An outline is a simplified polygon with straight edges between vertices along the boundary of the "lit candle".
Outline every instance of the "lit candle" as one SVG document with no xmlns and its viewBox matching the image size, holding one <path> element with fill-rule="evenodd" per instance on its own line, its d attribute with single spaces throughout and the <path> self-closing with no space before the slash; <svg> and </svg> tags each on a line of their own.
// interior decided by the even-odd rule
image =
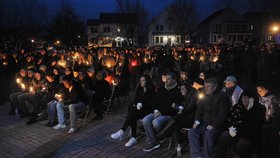
<svg viewBox="0 0 280 158">
<path fill-rule="evenodd" d="M 136 66 L 137 64 L 136 60 L 135 62 L 134 60 L 131 64 L 132 66 Z"/>
<path fill-rule="evenodd" d="M 204 98 L 204 94 L 203 93 L 199 93 L 198 96 L 199 101 L 200 100 Z"/>
<path fill-rule="evenodd" d="M 8 65 L 8 62 L 4 61 L 6 62 L 3 62 L 3 65 L 6 66 Z"/>
<path fill-rule="evenodd" d="M 21 84 L 21 87 L 24 91 L 25 89 L 26 88 L 24 84 Z"/>
<path fill-rule="evenodd" d="M 213 63 L 214 62 L 217 62 L 218 60 L 218 56 L 216 56 L 212 58 Z"/>
<path fill-rule="evenodd" d="M 195 60 L 195 58 L 193 55 L 191 56 L 190 57 L 191 60 Z"/>
<path fill-rule="evenodd" d="M 17 83 L 20 83 L 21 81 L 20 77 L 19 79 L 18 77 L 16 80 Z"/>
<path fill-rule="evenodd" d="M 198 60 L 203 61 L 205 60 L 205 57 L 204 56 L 200 56 L 200 59 Z"/>
</svg>

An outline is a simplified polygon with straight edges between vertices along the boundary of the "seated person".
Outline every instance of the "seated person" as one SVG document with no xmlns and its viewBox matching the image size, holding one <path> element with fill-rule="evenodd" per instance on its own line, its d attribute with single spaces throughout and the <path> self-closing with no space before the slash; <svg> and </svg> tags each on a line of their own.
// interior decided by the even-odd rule
<svg viewBox="0 0 280 158">
<path fill-rule="evenodd" d="M 110 89 L 110 87 L 109 83 L 105 80 L 106 74 L 106 72 L 104 71 L 99 71 L 96 75 L 96 80 L 93 86 L 93 91 L 94 89 L 95 93 L 93 97 L 94 98 L 93 100 L 94 110 L 96 114 L 96 118 L 95 116 L 94 120 L 99 120 L 103 119 L 103 113 L 104 107 L 102 103 L 104 100 L 104 99 L 108 98 Z"/>
<path fill-rule="evenodd" d="M 149 152 L 160 147 L 160 142 L 156 139 L 154 130 L 154 128 L 158 134 L 163 128 L 171 119 L 177 112 L 176 111 L 172 106 L 173 103 L 178 104 L 182 103 L 182 97 L 177 84 L 176 79 L 176 74 L 172 72 L 168 72 L 166 75 L 166 80 L 163 86 L 156 91 L 154 107 L 153 109 L 154 111 L 143 118 L 143 123 L 146 135 L 148 142 L 150 145 L 147 147 L 143 149 L 143 151 L 148 152 Z"/>
<path fill-rule="evenodd" d="M 262 154 L 263 157 L 272 157 L 272 149 L 276 148 L 274 146 L 275 144 L 273 143 L 275 138 L 272 138 L 271 135 L 275 135 L 272 133 L 274 133 L 273 128 L 275 120 L 275 112 L 274 108 L 275 108 L 272 103 L 275 97 L 276 96 L 272 94 L 269 85 L 266 83 L 259 83 L 256 85 L 259 101 L 260 104 L 265 107 L 266 111 L 265 116 L 265 121 L 262 128 L 262 138 L 258 152 L 262 152 L 258 154 Z"/>
<path fill-rule="evenodd" d="M 9 98 L 10 100 L 10 109 L 8 114 L 11 115 L 15 115 L 16 109 L 19 104 L 17 98 L 18 95 L 25 93 L 25 83 L 27 82 L 26 78 L 27 80 L 27 71 L 25 69 L 21 69 L 15 76 L 15 84 L 13 84 L 14 90 L 13 88 L 14 93 L 10 94 Z"/>
<path fill-rule="evenodd" d="M 18 107 L 21 113 L 21 117 L 25 117 L 31 114 L 30 113 L 30 112 L 25 103 L 25 102 L 29 97 L 32 94 L 29 92 L 29 88 L 32 86 L 32 82 L 34 75 L 34 71 L 36 70 L 32 69 L 28 69 L 27 72 L 27 78 L 25 79 L 25 83 L 21 83 L 23 84 L 21 85 L 24 90 L 25 91 L 21 94 L 17 95 Z"/>
<path fill-rule="evenodd" d="M 47 72 L 45 78 L 46 78 L 45 83 L 42 87 L 42 91 L 44 94 L 44 98 L 43 96 L 41 103 L 42 101 L 42 113 L 39 117 L 45 113 L 50 113 L 52 112 L 47 112 L 48 110 L 52 110 L 46 105 L 50 105 L 53 101 L 54 103 L 55 99 L 54 97 L 56 92 L 58 92 L 61 87 L 58 81 L 58 78 L 56 78 L 54 73 L 50 72 Z M 53 126 L 57 124 L 57 122 L 55 122 L 55 116 L 48 115 L 48 124 L 47 122 L 46 126 Z"/>
<path fill-rule="evenodd" d="M 232 146 L 235 151 L 241 158 L 245 158 L 252 157 L 253 150 L 259 142 L 261 137 L 261 128 L 264 122 L 265 118 L 265 108 L 252 98 L 248 96 L 244 91 L 241 97 L 241 101 L 233 106 L 228 119 L 227 126 L 227 130 L 223 132 L 219 139 L 216 152 L 215 157 L 222 158 L 226 157 L 226 153 L 228 149 Z"/>
<path fill-rule="evenodd" d="M 43 95 L 41 91 L 42 90 L 42 86 L 44 82 L 44 78 L 43 78 L 41 73 L 39 72 L 35 72 L 34 75 L 34 77 L 32 81 L 31 87 L 29 87 L 29 96 L 26 101 L 33 107 L 33 112 L 32 110 L 31 116 L 29 120 L 26 124 L 29 125 L 34 123 L 38 121 L 35 119 L 37 119 L 40 108 L 41 102 L 40 102 Z"/>
<path fill-rule="evenodd" d="M 85 108 L 85 104 L 86 98 L 83 90 L 81 86 L 76 83 L 77 82 L 72 81 L 71 77 L 67 76 L 64 76 L 62 81 L 65 88 L 65 89 L 62 94 L 56 94 L 55 97 L 57 100 L 50 104 L 49 107 L 51 109 L 56 109 L 53 107 L 57 107 L 56 108 L 58 119 L 58 123 L 54 128 L 54 129 L 58 129 L 65 128 L 66 126 L 64 116 L 64 107 L 68 107 L 70 116 L 70 128 L 68 132 L 70 134 L 74 133 L 77 129 L 76 120 L 77 111 Z M 49 115 L 50 115 L 54 116 L 55 110 L 49 110 Z"/>
<path fill-rule="evenodd" d="M 199 100 L 197 91 L 188 84 L 184 84 L 180 86 L 180 90 L 183 97 L 183 100 L 181 104 L 172 104 L 172 107 L 175 108 L 178 112 L 178 114 L 173 117 L 174 121 L 171 121 L 156 137 L 161 138 L 165 136 L 171 131 L 172 135 L 172 138 L 176 146 L 175 152 L 171 155 L 176 156 L 181 156 L 181 145 L 182 143 L 181 132 L 180 132 L 182 128 L 192 128 L 192 127 L 194 120 L 194 116 L 197 108 L 198 98 Z"/>
<path fill-rule="evenodd" d="M 136 93 L 135 98 L 133 104 L 128 107 L 128 115 L 121 129 L 115 133 L 111 135 L 112 140 L 113 139 L 117 139 L 121 140 L 123 139 L 125 130 L 129 127 L 130 125 L 132 134 L 130 140 L 124 146 L 129 147 L 137 143 L 136 137 L 136 133 L 137 121 L 147 115 L 151 111 L 151 107 L 153 104 L 153 98 L 155 93 L 153 85 L 151 80 L 149 76 L 145 75 L 144 75 L 140 77 L 140 83 L 138 87 L 136 89 Z"/>
<path fill-rule="evenodd" d="M 188 133 L 188 137 L 190 145 L 190 157 L 211 157 L 214 150 L 214 146 L 216 139 L 220 134 L 223 130 L 230 110 L 230 101 L 226 93 L 220 91 L 217 87 L 217 82 L 215 78 L 210 78 L 205 81 L 205 85 L 204 87 L 206 96 L 204 96 L 203 100 L 199 101 L 198 108 L 195 115 L 195 121 L 192 129 Z M 203 141 L 204 141 L 203 152 L 201 152 L 200 141 L 200 136 L 204 137 Z"/>
</svg>

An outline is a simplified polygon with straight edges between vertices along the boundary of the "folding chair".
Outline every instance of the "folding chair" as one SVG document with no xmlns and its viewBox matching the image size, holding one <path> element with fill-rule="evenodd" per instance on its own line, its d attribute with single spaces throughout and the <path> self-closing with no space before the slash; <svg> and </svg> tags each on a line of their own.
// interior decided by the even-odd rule
<svg viewBox="0 0 280 158">
<path fill-rule="evenodd" d="M 112 102 L 114 98 L 115 88 L 117 87 L 113 86 L 112 87 L 111 93 L 109 99 L 105 99 L 102 103 L 105 107 L 106 108 L 105 115 L 108 114 L 111 109 L 110 110 L 112 103 Z"/>
<path fill-rule="evenodd" d="M 87 100 L 86 111 L 86 115 L 84 119 L 83 126 L 81 127 L 84 127 L 87 121 L 89 114 L 93 98 L 93 97 L 95 93 L 94 91 L 90 90 L 86 90 Z"/>
</svg>

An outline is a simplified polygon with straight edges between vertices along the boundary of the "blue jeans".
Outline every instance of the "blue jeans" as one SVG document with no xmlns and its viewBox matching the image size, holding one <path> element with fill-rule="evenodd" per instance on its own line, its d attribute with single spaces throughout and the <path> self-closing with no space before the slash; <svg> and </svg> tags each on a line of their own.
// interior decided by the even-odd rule
<svg viewBox="0 0 280 158">
<path fill-rule="evenodd" d="M 219 133 L 216 129 L 210 130 L 206 129 L 207 125 L 202 123 L 198 127 L 194 128 L 193 128 L 188 132 L 188 136 L 190 147 L 190 156 L 191 158 L 202 157 L 210 158 L 212 153 L 213 153 L 214 147 L 215 142 L 217 137 Z M 200 136 L 203 135 L 204 135 L 203 142 L 204 140 L 203 150 L 203 154 L 200 150 Z"/>
<path fill-rule="evenodd" d="M 83 110 L 85 109 L 85 105 L 84 103 L 80 101 L 81 102 L 79 102 L 75 104 L 70 104 L 68 108 L 69 108 L 70 116 L 70 128 L 77 128 L 76 121 L 76 117 L 78 109 L 79 110 Z"/>
<path fill-rule="evenodd" d="M 156 140 L 154 130 L 155 129 L 158 134 L 162 128 L 166 125 L 171 118 L 170 116 L 162 116 L 154 117 L 153 113 L 149 114 L 143 118 L 143 124 L 145 131 L 148 142 L 149 143 L 151 144 L 156 142 Z"/>
<path fill-rule="evenodd" d="M 59 102 L 55 100 L 52 101 L 47 104 L 48 106 L 48 120 L 50 121 L 54 121 L 56 115 L 58 116 L 58 120 L 59 124 L 64 124 L 65 122 L 64 116 L 64 112 L 63 108 L 64 104 L 61 102 Z"/>
<path fill-rule="evenodd" d="M 64 108 L 67 108 L 67 106 L 65 106 L 63 102 L 59 102 L 54 100 L 48 103 L 48 117 L 49 121 L 53 121 L 55 118 L 56 111 L 57 111 L 57 115 L 59 124 L 63 124 L 65 123 L 64 114 Z M 68 106 L 70 117 L 70 128 L 77 128 L 76 123 L 76 115 L 78 110 L 84 110 L 85 108 L 85 104 L 83 102 L 79 102 L 75 104 L 71 104 Z"/>
</svg>

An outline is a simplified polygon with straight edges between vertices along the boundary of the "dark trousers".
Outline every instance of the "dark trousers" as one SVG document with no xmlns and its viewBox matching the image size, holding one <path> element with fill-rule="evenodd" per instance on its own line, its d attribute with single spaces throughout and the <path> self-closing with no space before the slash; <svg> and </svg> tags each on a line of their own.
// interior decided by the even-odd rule
<svg viewBox="0 0 280 158">
<path fill-rule="evenodd" d="M 278 147 L 279 145 L 279 136 L 277 132 L 277 131 L 274 130 L 274 127 L 272 123 L 267 123 L 269 124 L 264 124 L 262 128 L 262 137 L 260 149 L 264 150 L 263 151 L 263 156 L 268 158 L 272 158 L 280 156 L 279 155 Z"/>
<path fill-rule="evenodd" d="M 122 128 L 121 128 L 124 132 L 129 126 L 131 127 L 132 137 L 136 138 L 136 131 L 137 125 L 137 121 L 142 118 L 147 114 L 137 109 L 131 105 L 130 105 L 128 109 L 128 114 L 126 119 L 124 123 Z"/>
<path fill-rule="evenodd" d="M 16 108 L 18 108 L 19 104 L 17 98 L 18 96 L 26 92 L 19 91 L 21 92 L 17 92 L 10 94 L 9 98 L 10 102 L 10 112 L 14 113 Z"/>
<path fill-rule="evenodd" d="M 94 111 L 98 117 L 102 117 L 103 115 L 103 111 L 105 106 L 104 105 L 102 102 L 102 101 L 99 97 L 99 99 L 94 97 L 93 103 L 93 107 Z"/>
<path fill-rule="evenodd" d="M 31 117 L 33 118 L 37 118 L 39 111 L 40 113 L 41 103 L 41 99 L 40 99 L 42 96 L 42 94 L 36 94 L 32 95 L 29 95 L 28 102 L 29 100 L 29 104 L 30 102 L 32 107 L 33 107 L 33 111 L 31 111 Z"/>
<path fill-rule="evenodd" d="M 249 158 L 252 156 L 253 148 L 251 141 L 245 138 L 231 137 L 228 131 L 226 131 L 222 133 L 222 134 L 219 138 L 217 147 L 215 155 L 215 158 L 225 158 L 228 150 L 230 148 L 232 148 L 236 154 L 237 153 L 240 157 L 241 158 Z"/>
<path fill-rule="evenodd" d="M 184 128 L 192 128 L 193 122 L 194 122 L 193 118 L 189 115 L 182 115 L 176 119 L 174 125 L 174 127 L 170 129 L 173 129 L 172 136 L 175 144 L 181 144 L 182 142 L 182 138 L 181 129 Z"/>
</svg>

